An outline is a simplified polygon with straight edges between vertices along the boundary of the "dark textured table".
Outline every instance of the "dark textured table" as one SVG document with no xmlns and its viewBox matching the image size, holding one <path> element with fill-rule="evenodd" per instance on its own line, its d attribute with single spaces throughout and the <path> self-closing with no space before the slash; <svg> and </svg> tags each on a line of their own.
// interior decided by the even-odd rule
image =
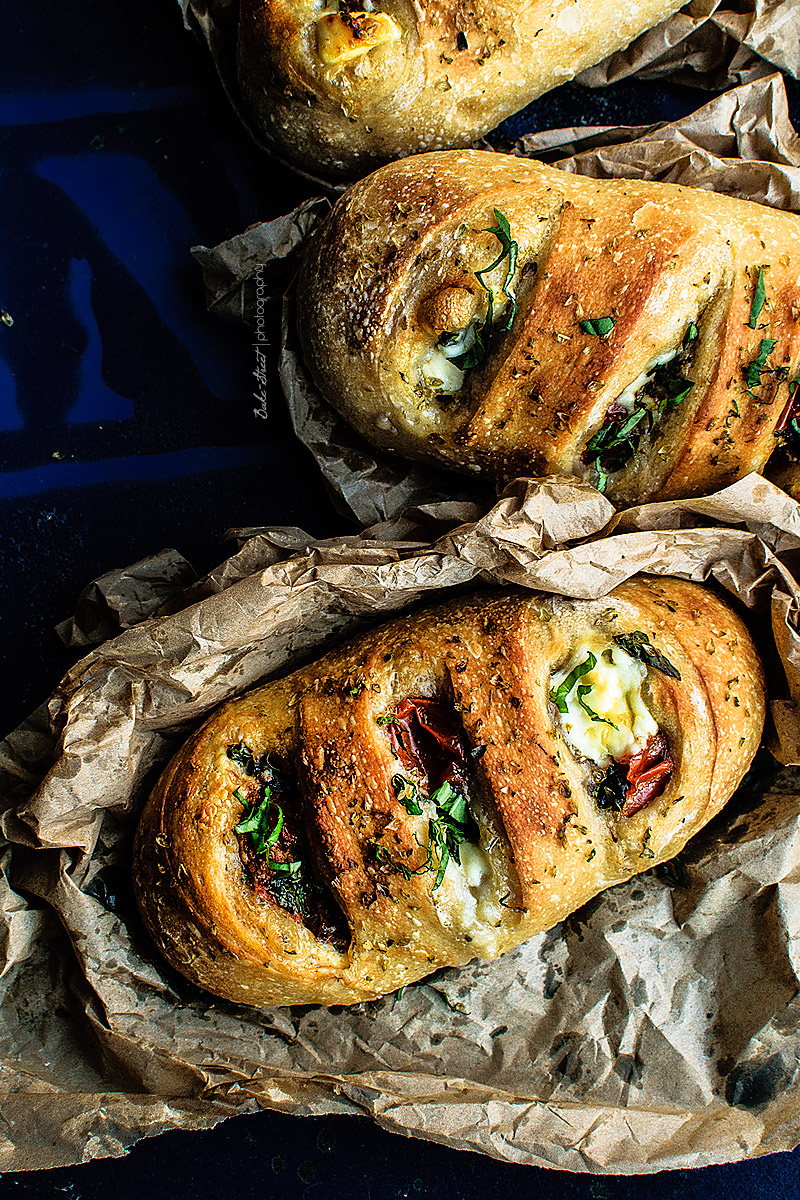
<svg viewBox="0 0 800 1200">
<path fill-rule="evenodd" d="M 94 0 L 74 6 L 41 0 L 3 14 L 3 80 L 0 89 L 0 303 L 15 323 L 0 326 L 0 600 L 4 656 L 0 728 L 11 729 L 52 689 L 76 655 L 59 644 L 52 626 L 72 611 L 80 589 L 91 577 L 172 545 L 204 571 L 225 555 L 221 539 L 229 526 L 290 522 L 321 536 L 345 531 L 307 454 L 292 435 L 276 383 L 267 421 L 253 416 L 250 335 L 207 316 L 189 246 L 219 242 L 251 222 L 284 212 L 309 194 L 309 186 L 255 152 L 225 103 L 206 53 L 182 28 L 175 0 L 142 0 L 125 8 Z M 699 1197 L 711 1189 L 730 1189 L 747 1196 L 800 1196 L 797 1153 L 733 1166 L 631 1179 L 598 1179 L 514 1166 L 385 1133 L 361 1118 L 300 1119 L 270 1112 L 234 1119 L 207 1133 L 172 1133 L 140 1144 L 126 1158 L 45 1172 L 0 1177 L 0 1200 L 8 1196 L 127 1197 L 151 1191 L 175 1197 L 355 1197 L 486 1198 L 518 1195 Z M 516 128 L 643 123 L 680 116 L 704 104 L 709 95 L 696 89 L 630 81 L 595 93 L 564 86 L 531 106 Z M 790 84 L 793 119 L 800 124 L 800 89 Z"/>
</svg>

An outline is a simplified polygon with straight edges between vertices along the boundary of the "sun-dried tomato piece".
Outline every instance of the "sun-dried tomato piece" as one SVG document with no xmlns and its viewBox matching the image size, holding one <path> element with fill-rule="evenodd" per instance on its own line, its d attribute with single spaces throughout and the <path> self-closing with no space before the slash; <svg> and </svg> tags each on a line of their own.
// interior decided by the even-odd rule
<svg viewBox="0 0 800 1200">
<path fill-rule="evenodd" d="M 651 736 L 642 750 L 622 760 L 623 765 L 627 765 L 627 780 L 628 788 L 620 815 L 627 817 L 634 815 L 662 793 L 674 771 L 674 764 L 669 752 L 668 740 L 661 732 Z"/>
<path fill-rule="evenodd" d="M 462 729 L 451 711 L 438 700 L 427 698 L 405 698 L 398 705 L 389 729 L 392 745 L 406 770 L 415 770 L 427 778 L 430 795 L 447 781 L 457 790 L 463 790 L 466 783 L 467 768 L 469 760 L 467 743 Z"/>
</svg>

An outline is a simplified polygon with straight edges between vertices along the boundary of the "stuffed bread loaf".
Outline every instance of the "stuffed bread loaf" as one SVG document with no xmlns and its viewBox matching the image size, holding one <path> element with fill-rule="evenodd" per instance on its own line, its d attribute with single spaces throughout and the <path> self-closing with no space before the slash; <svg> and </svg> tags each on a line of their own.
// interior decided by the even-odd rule
<svg viewBox="0 0 800 1200">
<path fill-rule="evenodd" d="M 679 186 L 632 180 L 594 180 L 507 155 L 468 151 L 423 155 L 384 167 L 346 192 L 312 237 L 298 283 L 298 327 L 306 363 L 323 396 L 374 446 L 502 481 L 519 474 L 580 476 L 606 491 L 618 505 L 703 494 L 762 468 L 776 444 L 798 433 L 794 417 L 800 405 L 800 218 L 757 204 Z"/>
<path fill-rule="evenodd" d="M 611 0 L 472 0 L 468 4 L 431 0 L 240 0 L 238 47 L 239 78 L 245 101 L 262 133 L 285 157 L 315 171 L 357 175 L 393 158 L 427 150 L 468 145 L 531 100 L 630 43 L 634 38 L 678 10 L 679 0 L 640 0 L 635 4 Z"/>
<path fill-rule="evenodd" d="M 188 741 L 166 770 L 142 813 L 133 866 L 138 902 L 151 934 L 168 960 L 195 983 L 227 999 L 253 1005 L 349 1004 L 381 996 L 443 967 L 496 956 L 559 921 L 604 889 L 672 857 L 731 797 L 759 744 L 765 714 L 761 669 L 745 626 L 712 592 L 680 580 L 636 578 L 595 602 L 518 592 L 488 591 L 395 620 L 292 674 L 227 703 Z"/>
</svg>

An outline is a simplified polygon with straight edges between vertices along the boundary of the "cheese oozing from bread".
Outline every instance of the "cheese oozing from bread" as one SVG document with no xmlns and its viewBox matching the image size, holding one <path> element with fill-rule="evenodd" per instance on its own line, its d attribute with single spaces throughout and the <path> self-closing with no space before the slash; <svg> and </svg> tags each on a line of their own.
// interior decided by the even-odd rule
<svg viewBox="0 0 800 1200">
<path fill-rule="evenodd" d="M 667 351 L 652 358 L 645 367 L 644 371 L 623 390 L 613 403 L 631 412 L 639 392 L 651 381 L 657 368 L 665 365 L 673 360 L 679 352 L 679 347 L 674 349 Z"/>
<path fill-rule="evenodd" d="M 453 360 L 470 350 L 475 342 L 478 322 L 476 318 L 465 328 L 452 335 L 445 344 L 438 343 L 428 350 L 422 362 L 421 371 L 424 385 L 435 392 L 453 395 L 460 391 L 467 373 L 457 366 Z"/>
<path fill-rule="evenodd" d="M 490 858 L 483 848 L 473 842 L 464 842 L 460 848 L 460 862 L 449 861 L 441 886 L 434 894 L 437 909 L 446 926 L 467 937 L 477 952 L 491 959 L 498 953 L 498 941 L 502 910 Z"/>
<path fill-rule="evenodd" d="M 560 713 L 560 721 L 566 740 L 573 750 L 599 767 L 606 768 L 610 763 L 643 748 L 649 737 L 658 732 L 658 726 L 645 704 L 641 691 L 647 672 L 646 667 L 618 646 L 610 647 L 586 644 L 581 645 L 567 668 L 554 674 L 552 678 L 552 691 L 556 692 L 560 686 L 576 668 L 588 661 L 590 654 L 595 658 L 595 665 L 578 679 L 565 698 L 567 712 Z"/>
<path fill-rule="evenodd" d="M 391 17 L 383 13 L 361 12 L 326 12 L 317 21 L 317 48 L 320 59 L 326 67 L 337 67 L 367 54 L 377 47 L 399 39 L 400 29 Z"/>
</svg>

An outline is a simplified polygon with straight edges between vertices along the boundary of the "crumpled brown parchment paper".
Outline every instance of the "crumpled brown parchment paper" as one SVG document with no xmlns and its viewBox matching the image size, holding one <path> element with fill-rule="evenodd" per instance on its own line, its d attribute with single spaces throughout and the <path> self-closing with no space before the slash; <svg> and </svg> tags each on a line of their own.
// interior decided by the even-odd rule
<svg viewBox="0 0 800 1200">
<path fill-rule="evenodd" d="M 800 8 L 791 0 L 690 0 L 676 15 L 637 38 L 626 48 L 575 78 L 577 83 L 592 87 L 602 87 L 634 74 L 641 78 L 669 78 L 675 82 L 711 88 L 717 90 L 749 82 L 771 73 L 776 68 L 800 77 Z M 237 0 L 178 0 L 186 27 L 195 32 L 208 47 L 226 95 L 254 142 L 270 152 L 251 119 L 239 89 L 236 65 Z M 341 191 L 341 185 L 293 167 L 297 173 L 321 186 Z"/>
<path fill-rule="evenodd" d="M 685 852 L 686 887 L 649 871 L 598 898 L 561 925 L 495 962 L 447 971 L 377 1002 L 334 1011 L 316 1007 L 251 1011 L 214 999 L 182 980 L 155 953 L 136 913 L 130 881 L 130 846 L 138 812 L 162 765 L 187 733 L 219 702 L 387 614 L 476 585 L 512 584 L 592 597 L 639 570 L 713 581 L 744 606 L 766 661 L 775 726 L 767 737 L 785 762 L 799 762 L 797 697 L 800 692 L 799 590 L 790 570 L 800 562 L 800 506 L 756 475 L 714 496 L 615 513 L 606 498 L 574 480 L 517 481 L 488 512 L 465 502 L 428 505 L 357 535 L 316 542 L 298 528 L 239 530 L 236 551 L 208 577 L 185 588 L 185 567 L 168 554 L 109 575 L 84 594 L 72 642 L 103 636 L 110 602 L 120 634 L 92 650 L 68 673 L 51 700 L 0 746 L 0 872 L 2 1171 L 58 1165 L 121 1152 L 138 1138 L 172 1128 L 200 1128 L 234 1113 L 269 1107 L 302 1114 L 363 1113 L 392 1129 L 512 1161 L 593 1172 L 639 1172 L 720 1162 L 793 1146 L 800 1138 L 798 947 L 800 943 L 800 785 L 793 769 L 744 789 Z M 151 598 L 169 613 L 149 616 Z"/>
<path fill-rule="evenodd" d="M 566 129 L 528 135 L 509 147 L 514 153 L 545 158 L 563 170 L 600 178 L 642 178 L 710 189 L 800 213 L 800 141 L 790 123 L 783 77 L 775 74 L 724 94 L 681 121 L 646 128 Z M 490 504 L 493 490 L 452 472 L 415 464 L 373 449 L 335 413 L 318 392 L 305 369 L 296 333 L 293 293 L 291 285 L 283 298 L 280 375 L 295 431 L 315 458 L 338 510 L 366 525 L 392 517 L 410 505 L 447 499 L 468 499 Z M 193 252 L 202 269 L 208 306 L 224 317 L 252 322 L 256 303 L 256 273 L 265 292 L 280 296 L 299 261 L 306 236 L 328 209 L 329 200 L 317 196 L 286 216 L 256 225 L 212 249 L 197 247 Z"/>
</svg>

